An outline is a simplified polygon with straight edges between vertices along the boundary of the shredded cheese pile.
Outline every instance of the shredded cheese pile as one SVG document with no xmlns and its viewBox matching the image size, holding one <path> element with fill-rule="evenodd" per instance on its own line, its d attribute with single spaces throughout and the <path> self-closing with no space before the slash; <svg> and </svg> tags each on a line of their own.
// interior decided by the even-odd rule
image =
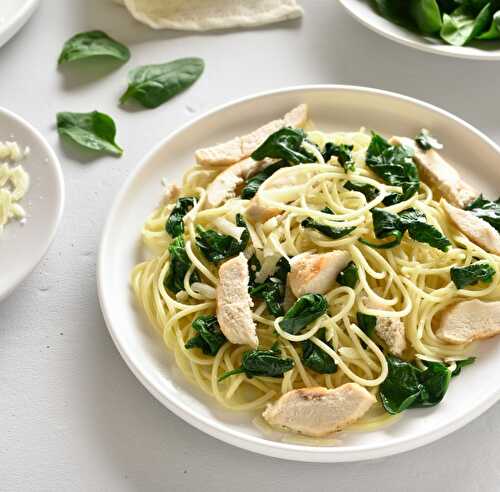
<svg viewBox="0 0 500 492">
<path fill-rule="evenodd" d="M 30 183 L 30 179 L 29 175 L 20 164 L 12 165 L 22 160 L 30 151 L 27 147 L 23 152 L 16 142 L 0 142 L 0 234 L 2 233 L 5 225 L 12 219 L 21 220 L 25 218 L 26 214 L 25 210 L 19 203 L 26 194 L 29 188 Z"/>
</svg>

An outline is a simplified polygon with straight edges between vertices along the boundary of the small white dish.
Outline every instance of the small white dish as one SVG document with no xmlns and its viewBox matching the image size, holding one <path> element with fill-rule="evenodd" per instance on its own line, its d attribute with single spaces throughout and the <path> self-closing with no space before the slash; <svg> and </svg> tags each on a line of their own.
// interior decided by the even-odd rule
<svg viewBox="0 0 500 492">
<path fill-rule="evenodd" d="M 27 122 L 8 110 L 0 108 L 0 141 L 16 141 L 22 149 L 29 146 L 30 152 L 20 163 L 30 176 L 30 188 L 20 203 L 26 211 L 26 220 L 24 224 L 14 220 L 8 223 L 0 235 L 0 301 L 10 294 L 28 275 L 44 256 L 54 237 L 63 212 L 64 198 L 64 182 L 60 164 L 54 152 L 41 134 Z"/>
<path fill-rule="evenodd" d="M 362 24 L 373 31 L 389 39 L 404 45 L 420 50 L 441 55 L 460 58 L 478 60 L 500 60 L 500 41 L 488 41 L 478 42 L 470 46 L 465 46 L 461 47 L 449 45 L 438 39 L 414 32 L 396 24 L 385 18 L 378 13 L 373 6 L 371 0 L 339 0 L 341 5 L 357 20 Z"/>
<path fill-rule="evenodd" d="M 33 14 L 38 5 L 40 0 L 0 0 L 0 47 L 4 44 L 20 30 Z"/>
<path fill-rule="evenodd" d="M 104 228 L 98 262 L 98 285 L 101 307 L 111 335 L 119 351 L 133 372 L 151 393 L 174 413 L 202 431 L 231 444 L 270 456 L 303 461 L 328 462 L 354 461 L 377 458 L 406 451 L 436 440 L 461 427 L 485 411 L 500 398 L 500 381 L 489 376 L 500 372 L 500 340 L 491 340 L 476 347 L 477 362 L 452 383 L 444 401 L 438 406 L 428 409 L 414 409 L 403 414 L 401 419 L 389 427 L 373 432 L 344 432 L 339 446 L 318 447 L 277 441 L 262 433 L 252 425 L 250 415 L 226 411 L 199 389 L 185 380 L 177 368 L 173 357 L 135 303 L 129 284 L 131 269 L 143 259 L 140 241 L 140 231 L 145 220 L 158 203 L 162 194 L 161 179 L 179 183 L 180 176 L 194 163 L 193 153 L 196 149 L 246 133 L 301 103 L 308 103 L 314 125 L 325 131 L 354 131 L 364 126 L 387 135 L 416 135 L 422 127 L 429 128 L 444 144 L 444 157 L 455 163 L 465 179 L 488 196 L 496 198 L 500 191 L 500 149 L 489 139 L 464 121 L 434 106 L 400 95 L 373 89 L 345 86 L 306 86 L 266 93 L 239 100 L 216 109 L 194 120 L 167 137 L 153 149 L 131 175 L 116 199 Z"/>
</svg>

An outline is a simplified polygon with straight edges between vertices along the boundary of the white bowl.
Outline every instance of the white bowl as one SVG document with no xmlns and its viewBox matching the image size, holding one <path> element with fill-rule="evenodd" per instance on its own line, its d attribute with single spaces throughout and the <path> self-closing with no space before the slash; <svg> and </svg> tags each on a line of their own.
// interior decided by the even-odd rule
<svg viewBox="0 0 500 492">
<path fill-rule="evenodd" d="M 32 15 L 38 5 L 40 0 L 0 0 L 0 47 L 4 44 L 19 31 Z"/>
<path fill-rule="evenodd" d="M 23 150 L 26 146 L 30 148 L 30 154 L 20 163 L 30 175 L 30 187 L 26 195 L 20 203 L 27 212 L 26 222 L 24 225 L 13 220 L 5 226 L 4 231 L 0 236 L 0 301 L 10 294 L 17 285 L 23 281 L 44 256 L 54 237 L 63 212 L 64 198 L 64 185 L 62 171 L 58 160 L 54 152 L 41 134 L 27 122 L 10 111 L 0 108 L 0 142 L 7 140 L 15 140 Z"/>
<path fill-rule="evenodd" d="M 500 41 L 489 41 L 477 42 L 470 46 L 463 46 L 463 47 L 448 45 L 439 39 L 416 33 L 394 23 L 380 15 L 375 9 L 370 0 L 339 0 L 341 5 L 356 19 L 365 26 L 383 36 L 404 45 L 424 51 L 447 56 L 469 59 L 482 60 L 500 60 Z"/>
<path fill-rule="evenodd" d="M 178 182 L 184 171 L 193 164 L 194 149 L 225 140 L 253 129 L 303 102 L 309 105 L 312 118 L 317 127 L 324 130 L 357 130 L 362 126 L 379 131 L 386 135 L 396 134 L 413 136 L 423 127 L 429 128 L 445 145 L 444 156 L 455 162 L 465 178 L 488 196 L 500 192 L 500 149 L 484 135 L 460 119 L 431 105 L 403 96 L 373 89 L 344 86 L 306 86 L 266 93 L 239 100 L 216 109 L 186 125 L 163 140 L 148 154 L 129 178 L 115 201 L 103 232 L 98 264 L 98 288 L 102 310 L 111 335 L 119 351 L 133 372 L 152 394 L 174 413 L 201 430 L 228 443 L 256 452 L 276 457 L 305 461 L 328 462 L 353 461 L 380 457 L 405 451 L 433 441 L 459 428 L 489 408 L 500 397 L 500 381 L 489 376 L 500 373 L 500 345 L 498 340 L 492 340 L 477 347 L 478 361 L 453 381 L 444 401 L 434 408 L 407 411 L 401 420 L 385 429 L 369 433 L 344 433 L 342 446 L 316 447 L 281 442 L 270 439 L 253 427 L 250 415 L 232 413 L 224 410 L 212 399 L 183 379 L 172 357 L 136 305 L 129 284 L 129 276 L 134 265 L 141 260 L 140 232 L 144 221 L 160 200 L 162 191 L 160 181 L 162 177 Z"/>
</svg>

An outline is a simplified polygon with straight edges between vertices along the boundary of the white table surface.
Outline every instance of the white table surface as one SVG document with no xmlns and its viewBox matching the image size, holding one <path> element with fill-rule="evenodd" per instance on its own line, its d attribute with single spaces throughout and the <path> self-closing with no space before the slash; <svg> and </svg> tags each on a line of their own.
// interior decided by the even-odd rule
<svg viewBox="0 0 500 492">
<path fill-rule="evenodd" d="M 287 462 L 256 455 L 229 446 L 195 430 L 164 408 L 142 387 L 122 361 L 107 332 L 98 306 L 95 275 L 97 247 L 105 218 L 118 189 L 145 153 L 169 132 L 203 112 L 238 97 L 273 88 L 312 83 L 339 83 L 363 85 L 396 91 L 434 103 L 462 117 L 500 143 L 500 64 L 454 60 L 413 51 L 377 36 L 352 20 L 334 0 L 301 0 L 307 12 L 302 22 L 293 22 L 255 30 L 208 34 L 154 32 L 132 21 L 124 11 L 107 0 L 42 0 L 42 5 L 24 29 L 0 51 L 0 104 L 28 119 L 45 135 L 60 157 L 66 181 L 67 201 L 64 217 L 52 248 L 34 273 L 0 307 L 0 491 L 260 491 L 392 491 L 411 490 L 498 491 L 500 486 L 500 408 L 499 404 L 465 428 L 436 443 L 405 454 L 383 460 L 353 464 L 325 465 Z M 143 63 L 162 62 L 185 56 L 202 56 L 208 68 L 200 81 L 187 92 L 154 111 L 124 111 L 115 103 L 125 85 L 127 68 Z M 126 150 L 122 159 L 106 158 L 90 161 L 66 145 L 61 146 L 53 124 L 57 110 L 89 111 L 95 108 L 113 115 L 118 124 L 118 140 Z M 90 29 L 102 29 L 131 46 L 133 57 L 128 66 L 111 71 L 85 64 L 58 71 L 55 62 L 64 40 L 75 33 Z"/>
</svg>

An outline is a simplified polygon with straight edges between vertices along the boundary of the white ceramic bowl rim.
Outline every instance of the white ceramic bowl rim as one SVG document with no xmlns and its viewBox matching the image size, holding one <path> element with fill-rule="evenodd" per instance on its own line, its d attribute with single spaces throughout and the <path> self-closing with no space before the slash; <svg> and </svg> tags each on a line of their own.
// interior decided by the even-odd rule
<svg viewBox="0 0 500 492">
<path fill-rule="evenodd" d="M 496 390 L 479 401 L 466 413 L 462 417 L 446 423 L 435 429 L 422 433 L 417 437 L 405 437 L 393 440 L 391 443 L 359 446 L 325 447 L 317 447 L 271 441 L 226 428 L 218 421 L 204 417 L 182 402 L 169 398 L 141 369 L 140 365 L 121 343 L 118 331 L 112 321 L 112 314 L 103 291 L 103 278 L 106 260 L 104 254 L 111 239 L 109 232 L 112 224 L 119 212 L 119 205 L 136 176 L 157 151 L 164 145 L 193 124 L 215 113 L 223 111 L 227 108 L 251 100 L 256 100 L 277 94 L 307 91 L 341 90 L 375 94 L 409 102 L 445 116 L 464 126 L 492 147 L 500 156 L 500 148 L 490 139 L 465 121 L 450 113 L 431 104 L 423 102 L 411 97 L 392 92 L 366 87 L 343 85 L 330 85 L 326 84 L 297 86 L 259 93 L 232 101 L 217 107 L 188 122 L 159 142 L 143 159 L 127 179 L 114 201 L 103 231 L 99 252 L 97 278 L 99 299 L 104 318 L 111 336 L 117 348 L 131 370 L 139 380 L 154 396 L 170 410 L 178 416 L 195 427 L 212 436 L 230 444 L 265 455 L 299 461 L 325 462 L 358 461 L 383 457 L 411 450 L 439 439 L 462 427 L 480 415 L 500 399 L 500 384 Z"/>
<path fill-rule="evenodd" d="M 401 26 L 399 26 L 374 11 L 373 18 L 379 19 L 377 24 L 371 21 L 369 17 L 364 17 L 352 9 L 351 5 L 353 0 L 339 0 L 341 4 L 349 14 L 363 25 L 372 31 L 377 33 L 388 39 L 412 48 L 427 52 L 444 56 L 480 61 L 489 61 L 500 60 L 500 49 L 490 50 L 467 46 L 459 47 L 448 45 L 445 42 L 433 44 L 425 41 L 423 34 L 414 33 Z M 413 39 L 413 36 L 418 36 L 422 40 Z"/>
<path fill-rule="evenodd" d="M 17 12 L 6 20 L 3 24 L 0 24 L 0 43 L 0 47 L 9 40 L 25 25 L 32 15 L 41 0 L 26 0 L 25 2 Z M 6 33 L 4 37 L 2 33 Z"/>
<path fill-rule="evenodd" d="M 43 147 L 48 159 L 53 163 L 53 169 L 57 182 L 56 184 L 60 197 L 55 217 L 52 217 L 52 228 L 49 234 L 45 238 L 42 244 L 37 244 L 38 254 L 25 263 L 7 291 L 0 293 L 1 298 L 5 298 L 29 275 L 42 259 L 47 252 L 55 237 L 63 214 L 65 201 L 65 192 L 64 179 L 60 163 L 58 158 L 54 151 L 42 134 L 33 126 L 24 119 L 11 111 L 0 106 L 0 115 L 5 115 L 12 120 L 24 128 L 36 138 Z"/>
</svg>

